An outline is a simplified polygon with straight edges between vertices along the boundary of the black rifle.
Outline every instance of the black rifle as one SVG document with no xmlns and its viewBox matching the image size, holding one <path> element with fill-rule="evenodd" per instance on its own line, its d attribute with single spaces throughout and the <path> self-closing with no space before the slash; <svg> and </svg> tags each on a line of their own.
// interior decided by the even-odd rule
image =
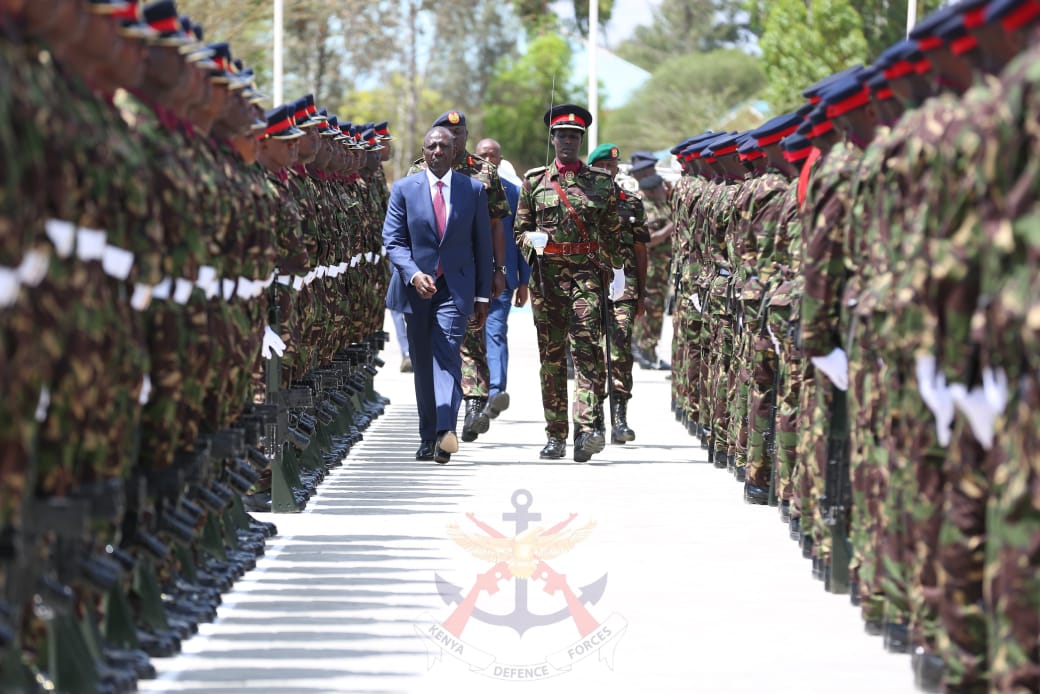
<svg viewBox="0 0 1040 694">
<path fill-rule="evenodd" d="M 849 457 L 847 392 L 832 386 L 833 394 L 827 452 L 827 464 L 824 495 L 820 500 L 825 523 L 829 527 L 832 541 L 830 574 L 827 589 L 833 593 L 847 593 L 849 589 L 849 568 L 850 550 L 848 538 L 846 514 L 851 507 L 851 489 Z"/>
<path fill-rule="evenodd" d="M 601 285 L 601 313 L 605 346 L 606 377 L 604 380 L 608 398 L 610 413 L 609 412 L 611 433 L 615 424 L 615 397 L 613 389 L 613 363 L 611 351 L 612 345 L 612 325 L 613 321 L 612 310 L 612 304 L 609 300 L 609 292 L 610 282 L 606 279 Z"/>
<path fill-rule="evenodd" d="M 777 438 L 777 425 L 780 377 L 780 353 L 774 348 L 775 353 L 774 366 L 774 374 L 772 387 L 768 395 L 770 418 L 765 436 L 766 456 L 771 462 L 769 488 L 769 506 L 777 506 L 778 477 Z M 764 337 L 769 337 L 768 322 L 769 311 L 768 304 L 769 292 L 764 291 L 759 313 L 759 319 L 761 323 L 759 334 Z"/>
</svg>

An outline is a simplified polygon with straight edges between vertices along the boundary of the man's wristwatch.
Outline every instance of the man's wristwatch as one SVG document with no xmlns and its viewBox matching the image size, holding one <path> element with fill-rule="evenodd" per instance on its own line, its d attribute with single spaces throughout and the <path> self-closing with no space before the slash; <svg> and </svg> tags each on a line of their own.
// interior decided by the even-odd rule
<svg viewBox="0 0 1040 694">
<path fill-rule="evenodd" d="M 504 265 L 498 265 L 500 266 L 495 266 L 494 270 L 497 272 L 502 272 L 503 274 L 507 271 L 507 267 Z"/>
</svg>

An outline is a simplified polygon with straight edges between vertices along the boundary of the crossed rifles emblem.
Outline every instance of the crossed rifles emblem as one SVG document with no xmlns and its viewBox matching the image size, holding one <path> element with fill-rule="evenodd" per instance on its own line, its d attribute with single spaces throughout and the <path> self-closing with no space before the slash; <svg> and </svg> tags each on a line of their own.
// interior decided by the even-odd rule
<svg viewBox="0 0 1040 694">
<path fill-rule="evenodd" d="M 528 512 L 534 497 L 523 489 L 514 492 L 511 501 L 515 511 L 503 514 L 503 520 L 515 522 L 516 534 L 510 537 L 481 521 L 472 513 L 465 514 L 484 534 L 468 534 L 456 524 L 449 525 L 448 536 L 476 558 L 495 564 L 477 577 L 464 597 L 461 588 L 436 575 L 438 591 L 447 605 L 455 604 L 456 608 L 443 623 L 444 630 L 459 638 L 471 618 L 487 624 L 512 628 L 521 636 L 531 628 L 553 624 L 571 618 L 583 638 L 598 629 L 601 623 L 587 610 L 586 603 L 598 603 L 605 590 L 607 574 L 575 592 L 562 574 L 555 570 L 546 562 L 567 552 L 590 535 L 595 526 L 594 520 L 579 528 L 568 528 L 578 515 L 570 514 L 568 518 L 547 529 L 540 525 L 530 526 L 530 521 L 541 521 L 541 514 Z M 475 605 L 482 592 L 492 595 L 498 592 L 500 581 L 515 580 L 515 596 L 513 612 L 505 614 L 490 613 L 479 608 Z M 529 580 L 543 581 L 545 593 L 563 595 L 566 606 L 557 612 L 541 614 L 531 612 L 527 603 Z"/>
</svg>

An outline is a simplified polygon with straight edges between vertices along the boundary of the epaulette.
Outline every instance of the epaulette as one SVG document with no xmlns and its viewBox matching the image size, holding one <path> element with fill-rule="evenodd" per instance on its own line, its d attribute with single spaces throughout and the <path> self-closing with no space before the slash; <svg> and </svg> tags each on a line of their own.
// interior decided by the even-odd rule
<svg viewBox="0 0 1040 694">
<path fill-rule="evenodd" d="M 548 168 L 547 166 L 543 166 L 530 169 L 524 173 L 524 177 L 528 178 L 540 175 L 545 172 Z"/>
</svg>

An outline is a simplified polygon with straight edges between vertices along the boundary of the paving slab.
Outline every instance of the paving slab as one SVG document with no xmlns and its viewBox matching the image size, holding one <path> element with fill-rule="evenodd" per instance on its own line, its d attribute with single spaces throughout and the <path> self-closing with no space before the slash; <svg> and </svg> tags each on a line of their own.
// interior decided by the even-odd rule
<svg viewBox="0 0 1040 694">
<path fill-rule="evenodd" d="M 895 694 L 914 692 L 909 657 L 884 653 L 879 638 L 867 636 L 848 597 L 825 593 L 773 508 L 744 505 L 740 484 L 706 462 L 706 452 L 673 420 L 666 372 L 637 370 L 629 416 L 637 441 L 608 448 L 587 464 L 538 460 L 544 437 L 535 336 L 529 310 L 514 310 L 510 320 L 510 406 L 475 443 L 465 443 L 447 466 L 415 461 L 417 428 L 411 375 L 398 372 L 400 356 L 392 339 L 375 386 L 392 404 L 299 514 L 255 514 L 280 528 L 258 565 L 226 594 L 215 623 L 202 626 L 177 657 L 155 660 L 160 678 L 140 685 L 141 691 L 283 694 L 346 692 L 698 692 Z M 667 337 L 659 350 L 667 357 Z"/>
</svg>

